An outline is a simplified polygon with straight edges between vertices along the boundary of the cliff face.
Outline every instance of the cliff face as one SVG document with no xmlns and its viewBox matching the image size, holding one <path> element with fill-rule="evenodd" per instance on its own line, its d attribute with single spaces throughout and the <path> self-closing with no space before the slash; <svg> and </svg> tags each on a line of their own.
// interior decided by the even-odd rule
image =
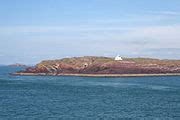
<svg viewBox="0 0 180 120">
<path fill-rule="evenodd" d="M 112 58 L 104 57 L 92 57 L 86 56 L 88 57 L 82 57 L 66 58 L 58 60 L 51 60 L 43 61 L 38 64 L 33 68 L 28 68 L 24 71 L 20 71 L 26 73 L 41 73 L 52 74 L 56 75 L 65 73 L 78 74 L 149 74 L 168 73 L 180 73 L 180 61 L 176 60 L 163 60 L 144 58 L 124 58 L 124 60 L 120 61 L 116 61 Z"/>
</svg>

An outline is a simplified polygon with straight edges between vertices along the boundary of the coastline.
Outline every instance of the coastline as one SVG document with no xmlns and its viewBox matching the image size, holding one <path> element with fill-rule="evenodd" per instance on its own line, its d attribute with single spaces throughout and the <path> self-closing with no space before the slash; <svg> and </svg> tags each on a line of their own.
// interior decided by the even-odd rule
<svg viewBox="0 0 180 120">
<path fill-rule="evenodd" d="M 85 77 L 138 77 L 153 76 L 180 76 L 180 73 L 170 73 L 154 74 L 73 74 L 69 73 L 59 74 L 54 74 L 38 73 L 14 73 L 10 75 L 23 76 L 70 76 Z"/>
</svg>

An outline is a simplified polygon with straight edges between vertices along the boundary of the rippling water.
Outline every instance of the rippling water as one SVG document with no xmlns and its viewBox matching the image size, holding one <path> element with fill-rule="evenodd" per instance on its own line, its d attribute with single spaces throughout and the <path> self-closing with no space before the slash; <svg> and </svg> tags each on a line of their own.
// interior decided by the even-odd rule
<svg viewBox="0 0 180 120">
<path fill-rule="evenodd" d="M 21 69 L 23 68 L 4 67 L 0 67 L 0 119 L 58 119 L 75 119 L 79 120 L 92 119 L 92 120 L 97 119 L 105 120 L 114 119 L 161 119 L 175 120 L 174 119 L 180 120 L 180 77 L 175 76 L 167 77 L 132 77 L 110 78 L 72 77 L 39 76 L 11 76 L 7 74 Z"/>
</svg>

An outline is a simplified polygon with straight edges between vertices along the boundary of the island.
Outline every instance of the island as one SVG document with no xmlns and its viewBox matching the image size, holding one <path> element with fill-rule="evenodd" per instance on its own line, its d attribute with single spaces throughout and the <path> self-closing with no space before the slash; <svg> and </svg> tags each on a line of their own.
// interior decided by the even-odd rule
<svg viewBox="0 0 180 120">
<path fill-rule="evenodd" d="M 11 64 L 7 66 L 14 67 L 25 67 L 26 65 L 18 63 L 14 63 L 16 64 Z"/>
<path fill-rule="evenodd" d="M 41 76 L 47 76 L 51 75 L 56 76 L 74 76 L 103 77 L 110 77 L 131 76 L 163 76 L 180 75 L 180 60 L 164 60 L 148 58 L 120 58 L 122 57 L 117 58 L 105 57 L 89 56 L 85 56 L 83 57 L 79 57 L 65 58 L 57 60 L 45 60 L 37 64 L 33 67 L 29 67 L 24 70 L 20 71 L 17 72 L 12 75 L 16 75 Z"/>
</svg>

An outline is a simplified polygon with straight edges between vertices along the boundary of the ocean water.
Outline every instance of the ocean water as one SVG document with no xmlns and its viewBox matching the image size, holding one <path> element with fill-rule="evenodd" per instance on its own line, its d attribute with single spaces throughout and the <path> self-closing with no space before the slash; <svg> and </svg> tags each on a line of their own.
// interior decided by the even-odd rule
<svg viewBox="0 0 180 120">
<path fill-rule="evenodd" d="M 21 70 L 23 68 L 9 67 L 0 67 L 0 119 L 4 120 L 9 119 L 35 119 L 39 120 L 40 119 L 44 120 L 49 119 L 86 120 L 96 120 L 127 119 L 158 120 L 180 120 L 180 77 L 176 76 L 162 77 L 118 77 L 112 78 L 80 77 L 40 76 L 12 76 L 8 74 L 15 71 Z"/>
</svg>

